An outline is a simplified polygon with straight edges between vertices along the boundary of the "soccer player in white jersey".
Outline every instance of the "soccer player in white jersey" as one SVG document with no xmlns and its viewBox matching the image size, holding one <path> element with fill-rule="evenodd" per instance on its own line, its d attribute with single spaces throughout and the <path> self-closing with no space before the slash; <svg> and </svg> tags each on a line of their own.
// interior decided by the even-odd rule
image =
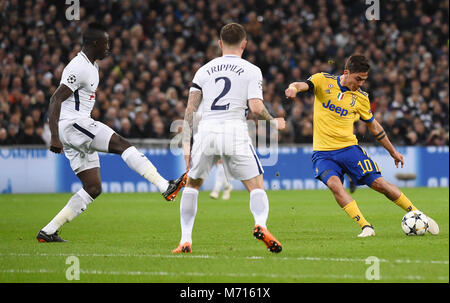
<svg viewBox="0 0 450 303">
<path fill-rule="evenodd" d="M 247 61 L 241 58 L 246 45 L 246 33 L 242 25 L 231 23 L 226 25 L 221 29 L 219 43 L 223 56 L 212 60 L 197 71 L 194 77 L 190 91 L 183 130 L 183 141 L 186 165 L 189 169 L 187 184 L 182 194 L 180 205 L 181 239 L 177 248 L 171 252 L 176 253 L 192 253 L 192 231 L 197 209 L 197 203 L 199 190 L 203 182 L 208 177 L 211 167 L 221 158 L 227 178 L 241 180 L 250 194 L 250 209 L 254 217 L 255 225 L 252 232 L 257 239 L 262 240 L 270 251 L 277 253 L 282 249 L 281 243 L 268 231 L 266 225 L 269 209 L 269 203 L 263 184 L 263 170 L 249 136 L 246 121 L 246 114 L 249 109 L 263 120 L 275 120 L 278 129 L 283 129 L 286 121 L 282 118 L 274 119 L 268 112 L 263 103 L 262 82 L 262 74 L 259 68 Z M 202 117 L 193 141 L 191 158 L 189 154 L 193 125 L 194 114 L 202 103 Z"/>
<path fill-rule="evenodd" d="M 39 242 L 66 242 L 58 234 L 58 229 L 64 224 L 71 221 L 83 212 L 92 201 L 100 195 L 102 189 L 98 151 L 119 154 L 129 167 L 157 186 L 166 200 L 172 201 L 186 181 L 187 177 L 186 173 L 176 180 L 168 181 L 161 176 L 151 162 L 140 152 L 125 139 L 101 122 L 93 120 L 90 115 L 95 103 L 95 93 L 100 80 L 96 60 L 101 60 L 108 54 L 109 46 L 109 37 L 105 28 L 100 23 L 91 23 L 84 33 L 82 50 L 70 62 L 65 68 L 62 75 L 60 84 L 50 99 L 49 111 L 49 123 L 51 134 L 50 150 L 55 153 L 64 153 L 69 160 L 72 169 L 82 183 L 82 188 L 72 196 L 64 208 L 38 233 L 37 238 Z"/>
</svg>

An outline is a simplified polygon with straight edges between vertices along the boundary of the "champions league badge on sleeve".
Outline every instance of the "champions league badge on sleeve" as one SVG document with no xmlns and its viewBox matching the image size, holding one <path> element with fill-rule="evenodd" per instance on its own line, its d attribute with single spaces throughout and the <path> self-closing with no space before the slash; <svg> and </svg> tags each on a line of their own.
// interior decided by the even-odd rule
<svg viewBox="0 0 450 303">
<path fill-rule="evenodd" d="M 68 76 L 67 81 L 68 83 L 72 84 L 76 82 L 76 76 L 73 74 L 72 74 Z"/>
</svg>

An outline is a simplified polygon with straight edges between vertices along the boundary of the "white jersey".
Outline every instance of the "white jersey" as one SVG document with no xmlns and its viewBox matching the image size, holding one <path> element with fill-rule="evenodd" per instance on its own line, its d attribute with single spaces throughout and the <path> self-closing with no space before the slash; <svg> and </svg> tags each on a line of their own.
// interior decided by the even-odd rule
<svg viewBox="0 0 450 303">
<path fill-rule="evenodd" d="M 238 120 L 245 121 L 248 110 L 248 99 L 263 99 L 262 86 L 262 74 L 260 68 L 245 60 L 235 55 L 226 55 L 212 60 L 200 68 L 196 73 L 193 80 L 193 86 L 189 89 L 191 91 L 202 90 L 201 115 L 203 121 L 209 121 Z"/>
<path fill-rule="evenodd" d="M 80 118 L 81 117 L 90 117 L 90 115 L 95 103 L 95 93 L 99 83 L 99 76 L 97 63 L 92 64 L 86 55 L 81 50 L 74 59 L 72 59 L 63 71 L 60 83 L 69 87 L 74 93 L 62 103 L 61 107 L 60 120 Z"/>
</svg>

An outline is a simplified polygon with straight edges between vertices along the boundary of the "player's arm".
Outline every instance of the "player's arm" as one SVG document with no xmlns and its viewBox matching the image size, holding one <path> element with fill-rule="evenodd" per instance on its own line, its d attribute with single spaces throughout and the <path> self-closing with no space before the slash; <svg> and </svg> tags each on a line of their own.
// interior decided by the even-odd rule
<svg viewBox="0 0 450 303">
<path fill-rule="evenodd" d="M 266 121 L 275 120 L 277 124 L 277 129 L 281 130 L 285 128 L 285 122 L 284 118 L 275 118 L 271 116 L 264 104 L 262 100 L 260 99 L 252 98 L 254 99 L 249 99 L 248 102 L 250 110 L 253 114 L 257 115 L 259 119 L 266 120 Z"/>
<path fill-rule="evenodd" d="M 49 126 L 51 134 L 50 151 L 57 153 L 62 153 L 62 144 L 59 139 L 59 134 L 58 123 L 60 115 L 61 103 L 72 95 L 72 91 L 67 85 L 61 84 L 55 91 L 53 95 L 51 96 L 50 101 L 48 112 L 49 118 Z"/>
<path fill-rule="evenodd" d="M 314 85 L 312 81 L 308 80 L 304 82 L 294 82 L 290 83 L 288 87 L 285 91 L 285 94 L 287 98 L 295 98 L 296 94 L 300 92 L 312 91 L 314 89 Z"/>
<path fill-rule="evenodd" d="M 403 156 L 401 154 L 397 152 L 395 148 L 390 141 L 385 131 L 379 122 L 374 119 L 372 121 L 367 123 L 367 126 L 369 131 L 376 139 L 390 154 L 393 158 L 395 162 L 396 167 L 397 167 L 400 162 L 402 168 L 404 164 Z"/>
<path fill-rule="evenodd" d="M 190 144 L 193 131 L 194 123 L 194 115 L 197 111 L 202 100 L 202 90 L 194 90 L 189 93 L 188 103 L 186 109 L 184 117 L 183 130 L 183 147 L 185 160 L 186 164 L 186 168 L 189 169 L 190 161 Z"/>
</svg>

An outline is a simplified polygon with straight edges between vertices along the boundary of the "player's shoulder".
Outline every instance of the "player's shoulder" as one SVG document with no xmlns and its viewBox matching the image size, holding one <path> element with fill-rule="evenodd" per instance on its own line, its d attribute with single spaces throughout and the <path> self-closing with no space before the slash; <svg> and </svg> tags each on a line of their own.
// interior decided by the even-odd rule
<svg viewBox="0 0 450 303">
<path fill-rule="evenodd" d="M 356 94 L 363 99 L 369 102 L 370 102 L 369 99 L 369 94 L 361 89 L 360 87 L 357 91 L 356 89 Z"/>
<path fill-rule="evenodd" d="M 200 66 L 196 72 L 197 75 L 202 73 L 206 73 L 206 69 L 207 70 L 213 65 L 217 63 L 217 59 L 219 58 L 215 58 L 210 60 L 204 64 Z"/>
<path fill-rule="evenodd" d="M 74 58 L 72 58 L 66 66 L 65 69 L 76 70 L 81 70 L 79 71 L 85 70 L 87 64 L 86 59 L 81 56 L 79 52 Z"/>
<path fill-rule="evenodd" d="M 320 74 L 325 78 L 336 80 L 337 80 L 338 76 L 339 75 L 335 75 L 325 72 L 321 72 L 318 74 Z"/>
<path fill-rule="evenodd" d="M 310 76 L 307 80 L 312 81 L 315 85 L 324 84 L 329 84 L 331 80 L 332 81 L 337 81 L 338 77 L 339 76 L 335 75 L 325 72 L 319 72 Z"/>
<path fill-rule="evenodd" d="M 310 78 L 325 78 L 337 80 L 337 77 L 339 76 L 335 75 L 325 72 L 319 72 L 317 73 L 316 73 L 310 76 Z"/>
</svg>

